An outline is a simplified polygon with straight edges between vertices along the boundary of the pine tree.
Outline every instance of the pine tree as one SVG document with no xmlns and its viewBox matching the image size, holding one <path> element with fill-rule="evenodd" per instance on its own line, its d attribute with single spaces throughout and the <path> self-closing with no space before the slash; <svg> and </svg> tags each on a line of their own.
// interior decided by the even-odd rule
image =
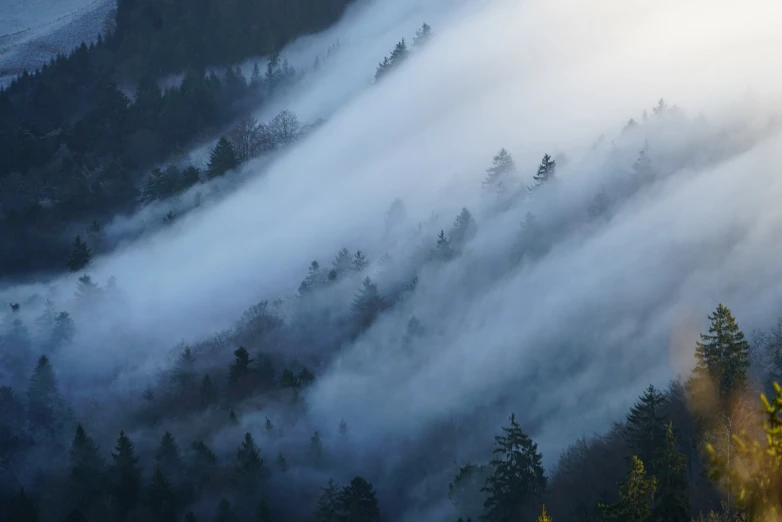
<svg viewBox="0 0 782 522">
<path fill-rule="evenodd" d="M 605 519 L 620 522 L 646 522 L 651 520 L 651 513 L 650 502 L 656 488 L 656 478 L 648 478 L 642 461 L 637 456 L 633 456 L 631 469 L 624 480 L 620 484 L 619 501 L 611 505 L 599 504 L 601 510 Z"/>
<path fill-rule="evenodd" d="M 453 258 L 454 253 L 449 240 L 446 236 L 443 229 L 437 236 L 436 245 L 433 253 L 433 257 L 438 260 L 443 261 L 448 261 Z"/>
<path fill-rule="evenodd" d="M 199 393 L 200 397 L 200 402 L 202 407 L 206 407 L 214 403 L 216 399 L 217 393 L 212 380 L 209 374 L 205 374 L 201 382 Z"/>
<path fill-rule="evenodd" d="M 125 517 L 129 511 L 133 510 L 138 503 L 141 485 L 141 472 L 138 466 L 138 459 L 135 455 L 134 443 L 121 431 L 114 451 L 111 455 L 114 463 L 109 469 L 111 482 L 115 504 L 119 511 L 121 519 Z"/>
<path fill-rule="evenodd" d="M 274 431 L 274 426 L 271 420 L 267 417 L 265 419 L 265 429 L 268 435 Z"/>
<path fill-rule="evenodd" d="M 259 65 L 255 62 L 252 70 L 250 82 L 250 87 L 255 90 L 259 89 L 263 82 L 262 75 L 261 77 Z"/>
<path fill-rule="evenodd" d="M 53 350 L 56 350 L 71 343 L 75 335 L 75 324 L 73 320 L 67 312 L 60 312 L 56 317 L 51 332 L 49 343 Z"/>
<path fill-rule="evenodd" d="M 342 522 L 342 518 L 340 515 L 340 489 L 333 479 L 329 479 L 326 487 L 321 488 L 322 493 L 319 497 L 316 509 L 314 514 L 316 518 L 317 522 Z"/>
<path fill-rule="evenodd" d="M 313 291 L 324 283 L 325 279 L 320 269 L 320 265 L 315 259 L 310 265 L 307 276 L 298 289 L 300 295 L 305 295 Z"/>
<path fill-rule="evenodd" d="M 203 489 L 213 478 L 217 470 L 217 457 L 213 451 L 202 441 L 196 441 L 191 444 L 191 450 L 188 465 L 188 471 L 192 474 L 198 489 Z"/>
<path fill-rule="evenodd" d="M 178 357 L 173 369 L 172 369 L 170 382 L 174 392 L 178 394 L 188 393 L 195 388 L 197 380 L 197 374 L 195 370 L 195 365 L 196 359 L 194 353 L 189 347 L 185 347 Z"/>
<path fill-rule="evenodd" d="M 314 374 L 310 370 L 305 367 L 303 367 L 297 375 L 296 378 L 299 383 L 301 387 L 306 387 L 310 385 L 314 382 L 315 378 Z"/>
<path fill-rule="evenodd" d="M 91 259 L 91 253 L 86 243 L 85 243 L 78 234 L 73 243 L 67 265 L 70 272 L 78 272 L 88 265 Z"/>
<path fill-rule="evenodd" d="M 368 262 L 365 255 L 359 250 L 358 250 L 353 258 L 351 264 L 351 268 L 353 272 L 359 273 L 366 269 L 369 263 Z"/>
<path fill-rule="evenodd" d="M 155 522 L 175 522 L 177 514 L 177 501 L 174 489 L 163 473 L 159 465 L 154 472 L 147 496 L 147 501 L 152 517 Z"/>
<path fill-rule="evenodd" d="M 40 430 L 51 434 L 55 429 L 59 417 L 62 413 L 63 402 L 58 390 L 56 378 L 48 358 L 43 354 L 39 359 L 30 379 L 27 392 L 28 404 L 28 413 L 31 429 Z"/>
<path fill-rule="evenodd" d="M 11 499 L 10 516 L 9 521 L 14 522 L 37 522 L 40 520 L 37 508 L 33 499 L 29 497 L 23 487 L 21 488 L 17 494 Z"/>
<path fill-rule="evenodd" d="M 237 462 L 235 468 L 235 472 L 238 484 L 243 490 L 249 494 L 255 493 L 258 489 L 266 473 L 263 460 L 260 456 L 260 450 L 254 441 L 250 432 L 246 433 L 243 441 L 240 447 L 237 451 Z"/>
<path fill-rule="evenodd" d="M 548 154 L 544 154 L 541 163 L 538 167 L 536 175 L 533 176 L 537 187 L 551 180 L 555 176 L 556 163 Z"/>
<path fill-rule="evenodd" d="M 91 277 L 86 274 L 79 278 L 76 291 L 76 297 L 78 301 L 84 303 L 92 301 L 100 295 L 100 290 L 97 284 L 93 282 Z"/>
<path fill-rule="evenodd" d="M 384 76 L 388 73 L 391 68 L 391 63 L 388 57 L 384 57 L 383 61 L 379 63 L 376 69 L 375 76 L 375 81 L 378 81 Z"/>
<path fill-rule="evenodd" d="M 340 511 L 344 515 L 340 518 L 346 522 L 379 522 L 380 518 L 380 513 L 373 485 L 358 475 L 350 483 L 341 490 L 338 496 L 338 503 Z"/>
<path fill-rule="evenodd" d="M 392 50 L 389 61 L 390 61 L 392 67 L 395 67 L 402 63 L 408 56 L 409 52 L 404 38 L 402 38 L 396 45 L 394 49 Z"/>
<path fill-rule="evenodd" d="M 673 430 L 673 425 L 669 422 L 666 428 L 665 438 L 656 456 L 655 461 L 657 487 L 654 497 L 654 506 L 652 512 L 652 519 L 661 522 L 688 522 L 692 519 L 690 513 L 689 484 L 687 476 L 687 458 L 676 450 L 676 441 Z"/>
<path fill-rule="evenodd" d="M 747 373 L 750 363 L 750 347 L 731 312 L 725 305 L 719 304 L 715 312 L 708 316 L 711 323 L 708 334 L 700 334 L 700 340 L 695 347 L 696 367 L 694 371 L 696 379 L 709 379 L 717 388 L 723 400 L 744 389 L 747 379 Z"/>
<path fill-rule="evenodd" d="M 342 248 L 337 255 L 332 263 L 333 269 L 335 270 L 338 277 L 341 276 L 349 271 L 352 263 L 352 257 L 349 250 L 346 248 Z"/>
<path fill-rule="evenodd" d="M 230 502 L 226 498 L 222 498 L 219 502 L 214 518 L 213 517 L 214 522 L 239 522 L 239 518 L 235 512 Z"/>
<path fill-rule="evenodd" d="M 541 514 L 537 517 L 537 522 L 552 522 L 552 518 L 547 514 L 545 507 L 545 505 L 543 505 Z"/>
<path fill-rule="evenodd" d="M 542 465 L 542 456 L 537 450 L 537 446 L 521 429 L 514 415 L 510 415 L 510 427 L 503 427 L 503 435 L 495 436 L 494 458 L 491 462 L 493 473 L 482 490 L 488 494 L 484 504 L 485 510 L 482 520 L 489 522 L 510 522 L 525 514 L 532 504 L 540 499 L 546 487 L 547 482 Z"/>
<path fill-rule="evenodd" d="M 432 36 L 431 28 L 428 24 L 424 22 L 420 28 L 418 29 L 414 38 L 413 43 L 414 47 L 418 48 L 423 46 L 427 44 L 430 40 Z"/>
<path fill-rule="evenodd" d="M 207 176 L 211 179 L 224 175 L 228 171 L 237 167 L 239 163 L 236 152 L 227 137 L 222 136 L 211 153 L 207 169 Z"/>
<path fill-rule="evenodd" d="M 76 508 L 83 511 L 88 509 L 96 502 L 100 500 L 104 492 L 105 476 L 105 463 L 100 454 L 100 450 L 91 437 L 87 435 L 82 425 L 78 423 L 71 447 L 70 454 L 70 464 L 71 468 L 68 486 L 70 503 Z"/>
<path fill-rule="evenodd" d="M 651 384 L 631 409 L 626 418 L 625 438 L 630 449 L 644 462 L 653 463 L 656 456 L 665 439 L 667 421 L 664 414 L 664 408 L 667 402 L 665 396 Z M 650 466 L 649 473 L 654 474 L 653 466 Z"/>
<path fill-rule="evenodd" d="M 239 382 L 250 374 L 252 370 L 250 364 L 255 360 L 250 358 L 249 353 L 245 347 L 240 347 L 234 351 L 235 360 L 229 369 L 229 383 L 236 386 Z"/>
<path fill-rule="evenodd" d="M 155 455 L 155 461 L 161 472 L 164 476 L 176 482 L 181 475 L 184 469 L 184 464 L 181 456 L 179 447 L 175 439 L 171 433 L 167 431 L 162 436 Z"/>
<path fill-rule="evenodd" d="M 452 247 L 457 251 L 462 249 L 466 242 L 470 240 L 474 235 L 476 231 L 476 225 L 472 215 L 467 208 L 463 208 L 455 220 L 454 223 L 449 232 L 449 240 Z"/>
<path fill-rule="evenodd" d="M 383 302 L 380 296 L 377 285 L 367 276 L 362 283 L 362 287 L 359 292 L 355 297 L 352 304 L 352 309 L 356 318 L 359 328 L 363 329 L 368 327 L 372 324 L 382 308 Z"/>
<path fill-rule="evenodd" d="M 234 410 L 232 408 L 229 412 L 229 424 L 233 426 L 237 426 L 239 425 L 239 421 L 237 416 Z"/>
<path fill-rule="evenodd" d="M 285 369 L 282 373 L 279 380 L 279 387 L 284 389 L 287 388 L 297 389 L 300 385 L 299 381 L 290 369 Z"/>
<path fill-rule="evenodd" d="M 516 166 L 511 154 L 503 148 L 493 157 L 492 166 L 487 169 L 485 178 L 483 182 L 483 187 L 488 190 L 496 194 L 502 194 L 506 192 L 509 178 L 516 170 Z"/>
<path fill-rule="evenodd" d="M 316 430 L 313 434 L 310 439 L 309 451 L 309 455 L 311 460 L 315 465 L 319 465 L 323 463 L 324 455 L 325 454 L 323 444 L 319 432 Z"/>
</svg>

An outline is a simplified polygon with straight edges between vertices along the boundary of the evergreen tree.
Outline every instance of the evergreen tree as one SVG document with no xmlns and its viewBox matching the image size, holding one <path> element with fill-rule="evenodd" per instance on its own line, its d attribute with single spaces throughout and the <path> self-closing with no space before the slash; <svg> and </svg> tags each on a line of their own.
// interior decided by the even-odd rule
<svg viewBox="0 0 782 522">
<path fill-rule="evenodd" d="M 658 522 L 688 522 L 692 519 L 690 513 L 689 482 L 687 476 L 687 458 L 677 451 L 675 438 L 672 423 L 668 422 L 666 429 L 665 438 L 656 456 L 656 473 L 657 487 L 654 497 L 654 506 L 652 512 L 652 519 Z"/>
<path fill-rule="evenodd" d="M 167 431 L 162 436 L 155 455 L 155 460 L 158 467 L 163 475 L 176 482 L 184 470 L 184 464 L 181 456 L 179 447 L 175 439 L 171 433 Z"/>
<path fill-rule="evenodd" d="M 506 149 L 502 148 L 493 158 L 492 166 L 487 169 L 485 178 L 483 182 L 483 188 L 497 194 L 502 194 L 506 192 L 509 178 L 516 170 L 516 165 L 511 155 Z"/>
<path fill-rule="evenodd" d="M 29 496 L 27 494 L 23 487 L 21 488 L 17 494 L 11 499 L 10 516 L 9 522 L 37 522 L 40 520 L 37 508 L 33 499 Z"/>
<path fill-rule="evenodd" d="M 188 471 L 192 474 L 198 490 L 203 489 L 212 479 L 217 471 L 217 457 L 213 451 L 202 441 L 196 441 L 191 444 L 191 450 L 188 465 Z"/>
<path fill-rule="evenodd" d="M 637 456 L 633 456 L 631 469 L 624 480 L 620 484 L 619 501 L 613 504 L 608 505 L 600 503 L 599 506 L 606 520 L 614 520 L 618 522 L 646 522 L 651 520 L 651 514 L 650 502 L 656 488 L 656 478 L 648 478 L 642 461 Z"/>
<path fill-rule="evenodd" d="M 239 518 L 235 512 L 230 502 L 226 498 L 222 498 L 219 502 L 214 518 L 213 517 L 214 522 L 239 522 Z"/>
<path fill-rule="evenodd" d="M 379 63 L 376 69 L 375 76 L 375 81 L 378 81 L 384 76 L 388 73 L 391 68 L 391 63 L 388 57 L 384 57 L 383 61 Z"/>
<path fill-rule="evenodd" d="M 274 426 L 271 420 L 267 417 L 265 419 L 265 429 L 268 435 L 274 431 Z"/>
<path fill-rule="evenodd" d="M 234 351 L 235 360 L 229 369 L 229 383 L 236 386 L 239 382 L 250 374 L 252 370 L 250 366 L 254 359 L 250 358 L 249 353 L 245 347 L 240 347 Z"/>
<path fill-rule="evenodd" d="M 279 452 L 276 459 L 276 464 L 278 469 L 283 472 L 287 471 L 288 467 L 286 458 L 284 456 L 281 452 Z"/>
<path fill-rule="evenodd" d="M 175 522 L 177 518 L 177 500 L 171 483 L 167 480 L 159 465 L 154 471 L 147 497 L 147 501 L 152 517 L 155 522 Z"/>
<path fill-rule="evenodd" d="M 100 290 L 97 284 L 93 282 L 91 277 L 86 274 L 79 278 L 76 291 L 76 297 L 79 302 L 84 303 L 90 302 L 97 298 L 100 294 Z"/>
<path fill-rule="evenodd" d="M 536 175 L 533 176 L 537 187 L 551 180 L 555 176 L 556 163 L 548 154 L 544 154 L 541 163 L 538 167 Z"/>
<path fill-rule="evenodd" d="M 73 506 L 79 510 L 86 511 L 96 502 L 100 500 L 104 492 L 105 476 L 105 463 L 95 442 L 86 433 L 81 424 L 78 424 L 70 452 L 70 464 L 71 468 L 69 482 L 69 499 Z"/>
<path fill-rule="evenodd" d="M 404 38 L 402 38 L 396 45 L 392 51 L 390 56 L 390 60 L 392 67 L 398 66 L 401 63 L 408 57 L 409 52 Z"/>
<path fill-rule="evenodd" d="M 210 406 L 216 399 L 217 393 L 212 380 L 209 374 L 205 374 L 201 382 L 199 393 L 201 406 L 204 407 Z"/>
<path fill-rule="evenodd" d="M 207 169 L 207 176 L 211 179 L 224 175 L 228 171 L 237 167 L 239 163 L 236 152 L 228 139 L 224 136 L 222 136 L 211 153 Z"/>
<path fill-rule="evenodd" d="M 514 415 L 510 415 L 510 427 L 503 427 L 503 435 L 495 436 L 494 458 L 491 462 L 493 473 L 482 490 L 488 494 L 484 504 L 485 510 L 482 520 L 489 522 L 511 522 L 525 515 L 526 511 L 541 498 L 546 487 L 547 482 L 542 465 L 542 456 L 537 450 L 537 446 L 521 429 Z"/>
<path fill-rule="evenodd" d="M 629 447 L 642 461 L 652 463 L 665 439 L 667 421 L 664 414 L 664 409 L 667 402 L 665 396 L 650 384 L 644 393 L 634 405 L 628 414 L 626 420 L 625 437 Z M 654 475 L 654 467 L 650 466 L 649 472 Z"/>
<path fill-rule="evenodd" d="M 537 517 L 537 522 L 552 522 L 552 518 L 547 514 L 545 507 L 545 505 L 543 505 L 541 514 Z"/>
<path fill-rule="evenodd" d="M 641 150 L 638 157 L 633 165 L 633 170 L 636 176 L 642 181 L 646 181 L 653 176 L 654 172 L 651 162 L 648 155 L 645 150 Z"/>
<path fill-rule="evenodd" d="M 350 270 L 352 262 L 352 257 L 349 250 L 346 248 L 342 248 L 337 255 L 332 263 L 333 269 L 336 273 L 337 277 L 342 276 Z"/>
<path fill-rule="evenodd" d="M 303 367 L 297 375 L 296 379 L 302 387 L 306 387 L 310 385 L 314 382 L 315 378 L 314 374 L 305 367 Z"/>
<path fill-rule="evenodd" d="M 30 380 L 27 391 L 28 405 L 28 416 L 32 430 L 41 430 L 50 434 L 54 432 L 59 417 L 63 412 L 63 404 L 58 389 L 55 375 L 48 358 L 43 354 L 39 359 Z"/>
<path fill-rule="evenodd" d="M 725 305 L 719 304 L 715 312 L 708 316 L 711 323 L 708 334 L 700 334 L 700 340 L 695 347 L 696 367 L 694 371 L 696 379 L 709 379 L 717 388 L 723 401 L 737 392 L 743 390 L 747 380 L 747 373 L 750 363 L 750 347 L 731 312 Z"/>
<path fill-rule="evenodd" d="M 431 40 L 432 34 L 431 28 L 428 24 L 424 22 L 420 28 L 418 29 L 414 38 L 413 43 L 414 47 L 418 48 L 423 46 Z"/>
<path fill-rule="evenodd" d="M 266 473 L 263 460 L 260 456 L 260 450 L 254 441 L 250 432 L 246 433 L 243 441 L 240 447 L 237 451 L 237 462 L 235 468 L 235 472 L 238 484 L 243 490 L 249 494 L 255 493 L 258 489 Z"/>
<path fill-rule="evenodd" d="M 456 509 L 459 515 L 470 517 L 474 516 L 479 517 L 483 512 L 486 495 L 483 489 L 492 472 L 491 466 L 478 466 L 469 463 L 460 467 L 457 474 L 448 487 L 448 497 Z"/>
<path fill-rule="evenodd" d="M 359 273 L 366 269 L 369 263 L 368 262 L 365 255 L 359 250 L 358 250 L 355 255 L 353 259 L 351 264 L 351 268 L 354 272 Z"/>
<path fill-rule="evenodd" d="M 306 295 L 319 287 L 325 280 L 323 273 L 321 272 L 319 263 L 315 260 L 310 265 L 307 276 L 298 289 L 300 295 Z"/>
<path fill-rule="evenodd" d="M 171 374 L 171 383 L 174 393 L 188 393 L 195 388 L 197 381 L 197 374 L 195 368 L 196 357 L 189 347 L 185 347 L 178 357 Z"/>
<path fill-rule="evenodd" d="M 232 408 L 229 412 L 229 424 L 233 426 L 237 426 L 239 425 L 239 421 L 235 412 Z"/>
<path fill-rule="evenodd" d="M 297 389 L 300 385 L 299 381 L 290 369 L 285 369 L 282 373 L 280 377 L 279 383 L 279 387 L 284 389 L 289 388 Z"/>
<path fill-rule="evenodd" d="M 71 343 L 75 334 L 75 325 L 73 320 L 67 312 L 60 312 L 56 317 L 52 328 L 49 343 L 53 350 L 56 350 Z"/>
<path fill-rule="evenodd" d="M 338 504 L 342 515 L 341 520 L 348 522 L 379 522 L 380 518 L 380 513 L 373 485 L 358 475 L 350 483 L 341 490 L 338 496 Z"/>
<path fill-rule="evenodd" d="M 342 518 L 340 515 L 340 489 L 333 479 L 329 479 L 328 483 L 326 487 L 321 488 L 322 492 L 318 499 L 315 515 L 317 522 L 342 522 Z"/>
<path fill-rule="evenodd" d="M 125 518 L 128 512 L 134 509 L 138 503 L 141 485 L 141 472 L 138 466 L 138 459 L 135 455 L 134 443 L 121 431 L 114 451 L 111 455 L 114 463 L 109 469 L 114 499 L 121 519 Z"/>
<path fill-rule="evenodd" d="M 73 243 L 67 265 L 70 272 L 78 272 L 88 265 L 91 259 L 91 253 L 86 243 L 85 243 L 78 234 Z"/>
<path fill-rule="evenodd" d="M 311 460 L 315 465 L 319 465 L 323 463 L 324 455 L 325 454 L 323 444 L 319 432 L 316 430 L 313 434 L 310 439 L 309 451 L 309 455 Z"/>
<path fill-rule="evenodd" d="M 383 302 L 381 298 L 376 284 L 367 276 L 362 283 L 362 287 L 353 300 L 352 307 L 358 325 L 360 329 L 367 328 L 372 324 L 382 308 Z"/>
<path fill-rule="evenodd" d="M 474 236 L 476 229 L 475 221 L 467 208 L 463 208 L 457 217 L 449 232 L 449 240 L 452 248 L 458 251 L 462 249 L 466 242 L 470 240 Z"/>
<path fill-rule="evenodd" d="M 255 90 L 259 89 L 261 87 L 263 80 L 261 75 L 259 66 L 257 62 L 255 62 L 252 70 L 250 82 L 250 87 Z"/>
<path fill-rule="evenodd" d="M 438 260 L 442 261 L 446 261 L 450 260 L 453 256 L 453 250 L 449 240 L 445 234 L 443 229 L 437 236 L 437 242 L 433 253 L 433 257 Z"/>
</svg>

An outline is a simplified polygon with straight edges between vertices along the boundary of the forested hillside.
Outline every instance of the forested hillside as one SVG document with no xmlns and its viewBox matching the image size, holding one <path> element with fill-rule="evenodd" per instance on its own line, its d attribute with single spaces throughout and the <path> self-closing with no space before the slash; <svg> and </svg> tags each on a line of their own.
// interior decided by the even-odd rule
<svg viewBox="0 0 782 522">
<path fill-rule="evenodd" d="M 120 0 L 114 30 L 10 84 L 0 100 L 0 522 L 777 522 L 782 511 L 782 264 L 782 214 L 777 211 L 782 124 L 782 78 L 773 79 L 758 51 L 782 39 L 774 23 L 782 7 L 755 0 L 740 8 L 728 0 L 711 1 L 707 18 L 700 0 L 654 3 L 517 0 L 370 0 L 337 23 L 346 1 Z M 204 164 L 194 163 L 195 150 L 209 155 Z"/>
<path fill-rule="evenodd" d="M 251 2 L 146 2 L 119 0 L 115 32 L 98 36 L 97 41 L 56 57 L 38 71 L 21 75 L 0 93 L 0 225 L 0 231 L 6 242 L 6 253 L 0 260 L 0 272 L 7 275 L 62 269 L 74 223 L 84 229 L 92 221 L 100 225 L 116 213 L 128 212 L 137 207 L 148 169 L 181 153 L 193 144 L 218 135 L 245 111 L 280 91 L 296 74 L 277 52 L 293 38 L 323 28 L 334 22 L 345 8 L 346 1 L 265 3 Z M 242 60 L 265 55 L 272 57 L 267 67 L 248 78 L 233 66 Z M 158 82 L 163 73 L 181 73 L 185 76 L 179 85 L 162 90 Z M 181 188 L 190 187 L 198 177 L 193 171 L 185 181 L 170 180 Z M 205 74 L 205 66 L 218 66 L 225 72 Z M 130 96 L 119 86 L 135 85 Z"/>
</svg>

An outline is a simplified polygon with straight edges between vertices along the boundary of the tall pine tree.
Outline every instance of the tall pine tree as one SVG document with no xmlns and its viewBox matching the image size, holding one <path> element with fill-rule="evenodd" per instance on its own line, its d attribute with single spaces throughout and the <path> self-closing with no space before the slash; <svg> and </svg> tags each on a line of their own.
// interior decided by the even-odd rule
<svg viewBox="0 0 782 522">
<path fill-rule="evenodd" d="M 656 488 L 656 479 L 647 477 L 643 462 L 636 456 L 632 456 L 631 468 L 626 477 L 620 484 L 619 501 L 609 505 L 599 504 L 605 520 L 621 522 L 649 522 L 652 516 L 650 504 Z"/>
<path fill-rule="evenodd" d="M 700 340 L 697 344 L 695 353 L 696 361 L 695 375 L 696 379 L 709 379 L 719 391 L 720 397 L 724 400 L 729 398 L 734 394 L 744 389 L 747 379 L 747 374 L 750 364 L 750 347 L 731 312 L 725 305 L 719 304 L 715 312 L 708 316 L 711 323 L 708 333 L 700 335 Z"/>
<path fill-rule="evenodd" d="M 81 236 L 77 235 L 73 242 L 70 255 L 67 262 L 67 266 L 70 272 L 77 272 L 81 270 L 89 264 L 91 257 L 91 253 L 86 243 L 81 238 Z"/>
<path fill-rule="evenodd" d="M 93 504 L 101 500 L 105 492 L 105 463 L 100 454 L 100 450 L 91 437 L 88 436 L 82 425 L 78 424 L 70 452 L 70 464 L 71 468 L 69 480 L 69 500 L 74 508 L 84 511 L 88 510 Z"/>
<path fill-rule="evenodd" d="M 114 462 L 109 469 L 112 489 L 116 508 L 118 509 L 120 519 L 124 520 L 129 512 L 137 506 L 139 499 L 141 487 L 141 473 L 135 453 L 135 446 L 123 431 L 121 431 L 114 450 L 111 455 Z"/>
<path fill-rule="evenodd" d="M 239 163 L 236 152 L 227 137 L 222 136 L 211 153 L 207 169 L 207 174 L 210 179 L 224 175 L 228 171 L 237 167 Z"/>
<path fill-rule="evenodd" d="M 673 425 L 669 422 L 666 427 L 665 437 L 655 459 L 655 463 L 657 486 L 654 496 L 654 506 L 652 512 L 652 519 L 661 522 L 688 522 L 692 519 L 690 513 L 689 482 L 687 476 L 687 458 L 678 452 L 676 446 L 676 441 L 673 430 Z"/>
<path fill-rule="evenodd" d="M 666 419 L 664 413 L 664 409 L 666 402 L 665 396 L 651 384 L 627 414 L 625 431 L 624 435 L 630 449 L 644 462 L 652 463 L 665 439 L 666 427 Z M 649 470 L 651 474 L 655 473 L 652 465 Z"/>
</svg>

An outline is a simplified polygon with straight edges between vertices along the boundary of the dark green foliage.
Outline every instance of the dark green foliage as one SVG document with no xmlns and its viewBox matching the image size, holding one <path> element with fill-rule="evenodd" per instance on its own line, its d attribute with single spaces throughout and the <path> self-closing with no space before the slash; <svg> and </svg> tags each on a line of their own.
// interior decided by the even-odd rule
<svg viewBox="0 0 782 522">
<path fill-rule="evenodd" d="M 11 500 L 10 517 L 10 522 L 39 522 L 39 514 L 34 500 L 27 495 L 27 494 L 23 487 Z"/>
<path fill-rule="evenodd" d="M 675 438 L 672 423 L 668 423 L 666 428 L 665 437 L 655 459 L 655 463 L 657 487 L 654 494 L 654 506 L 652 512 L 652 519 L 661 522 L 687 522 L 691 520 L 690 510 L 689 483 L 687 477 L 687 458 L 677 451 Z"/>
<path fill-rule="evenodd" d="M 91 253 L 86 243 L 77 234 L 72 246 L 70 255 L 67 262 L 68 269 L 72 272 L 77 272 L 81 270 L 89 264 L 91 257 Z"/>
<path fill-rule="evenodd" d="M 171 433 L 167 431 L 162 437 L 158 446 L 155 456 L 156 463 L 163 475 L 171 480 L 177 480 L 185 467 L 180 452 L 179 447 L 175 439 Z"/>
<path fill-rule="evenodd" d="M 265 478 L 267 469 L 264 466 L 264 462 L 260 455 L 260 450 L 256 444 L 250 432 L 246 433 L 243 441 L 240 447 L 237 451 L 237 456 L 235 470 L 237 485 L 240 489 L 248 494 L 252 494 L 256 492 Z"/>
<path fill-rule="evenodd" d="M 650 504 L 656 488 L 656 482 L 654 478 L 648 478 L 642 461 L 637 456 L 633 456 L 630 470 L 624 480 L 619 484 L 620 490 L 620 500 L 612 504 L 600 504 L 604 519 L 620 522 L 645 522 L 650 521 L 652 516 Z"/>
<path fill-rule="evenodd" d="M 380 513 L 374 489 L 371 483 L 367 482 L 364 478 L 358 476 L 351 480 L 350 484 L 342 489 L 338 496 L 338 503 L 341 516 L 340 520 L 347 522 L 379 522 L 380 518 Z"/>
<path fill-rule="evenodd" d="M 95 503 L 101 500 L 106 491 L 105 484 L 106 475 L 105 462 L 101 455 L 98 447 L 93 440 L 86 433 L 81 424 L 78 424 L 70 452 L 70 475 L 68 484 L 69 488 L 69 500 L 72 506 L 83 511 L 87 510 Z"/>
<path fill-rule="evenodd" d="M 747 373 L 750 363 L 750 347 L 731 312 L 725 305 L 719 304 L 716 310 L 708 317 L 711 322 L 708 334 L 700 334 L 700 340 L 695 347 L 696 367 L 694 371 L 696 377 L 710 380 L 719 391 L 721 398 L 726 399 L 744 389 L 747 379 Z"/>
<path fill-rule="evenodd" d="M 152 480 L 147 493 L 147 503 L 154 522 L 175 522 L 177 518 L 177 499 L 172 486 L 158 466 L 153 473 Z"/>
<path fill-rule="evenodd" d="M 138 465 L 138 459 L 135 454 L 134 443 L 121 431 L 114 450 L 111 455 L 114 463 L 109 467 L 109 476 L 115 504 L 121 518 L 137 506 L 141 490 L 141 472 Z"/>
<path fill-rule="evenodd" d="M 548 154 L 544 154 L 541 163 L 538 167 L 537 172 L 534 176 L 534 178 L 537 187 L 549 181 L 554 178 L 556 167 L 556 163 Z"/>
<path fill-rule="evenodd" d="M 484 504 L 485 512 L 481 519 L 490 522 L 510 522 L 526 516 L 531 509 L 536 510 L 547 485 L 547 481 L 542 466 L 542 456 L 537 451 L 537 446 L 521 429 L 515 419 L 515 415 L 510 415 L 510 426 L 502 428 L 504 433 L 495 437 L 494 457 L 491 462 L 492 472 L 481 491 L 488 494 Z"/>
<path fill-rule="evenodd" d="M 664 414 L 664 410 L 667 400 L 651 383 L 644 393 L 627 414 L 625 436 L 629 448 L 644 462 L 654 463 L 654 459 L 665 440 L 667 420 Z M 654 475 L 654 466 L 650 466 L 648 471 Z"/>
<path fill-rule="evenodd" d="M 245 347 L 240 347 L 234 351 L 235 360 L 229 369 L 229 383 L 233 386 L 239 385 L 241 381 L 249 376 L 252 372 L 251 364 L 255 360 L 250 358 L 249 353 Z"/>
<path fill-rule="evenodd" d="M 224 175 L 228 171 L 237 167 L 239 163 L 236 152 L 228 139 L 224 136 L 222 136 L 212 151 L 210 157 L 207 169 L 207 175 L 210 179 Z"/>
<path fill-rule="evenodd" d="M 341 516 L 340 495 L 340 489 L 333 479 L 329 479 L 326 487 L 321 488 L 321 494 L 318 499 L 317 506 L 314 514 L 316 518 L 317 522 L 341 522 L 342 518 Z"/>
</svg>

